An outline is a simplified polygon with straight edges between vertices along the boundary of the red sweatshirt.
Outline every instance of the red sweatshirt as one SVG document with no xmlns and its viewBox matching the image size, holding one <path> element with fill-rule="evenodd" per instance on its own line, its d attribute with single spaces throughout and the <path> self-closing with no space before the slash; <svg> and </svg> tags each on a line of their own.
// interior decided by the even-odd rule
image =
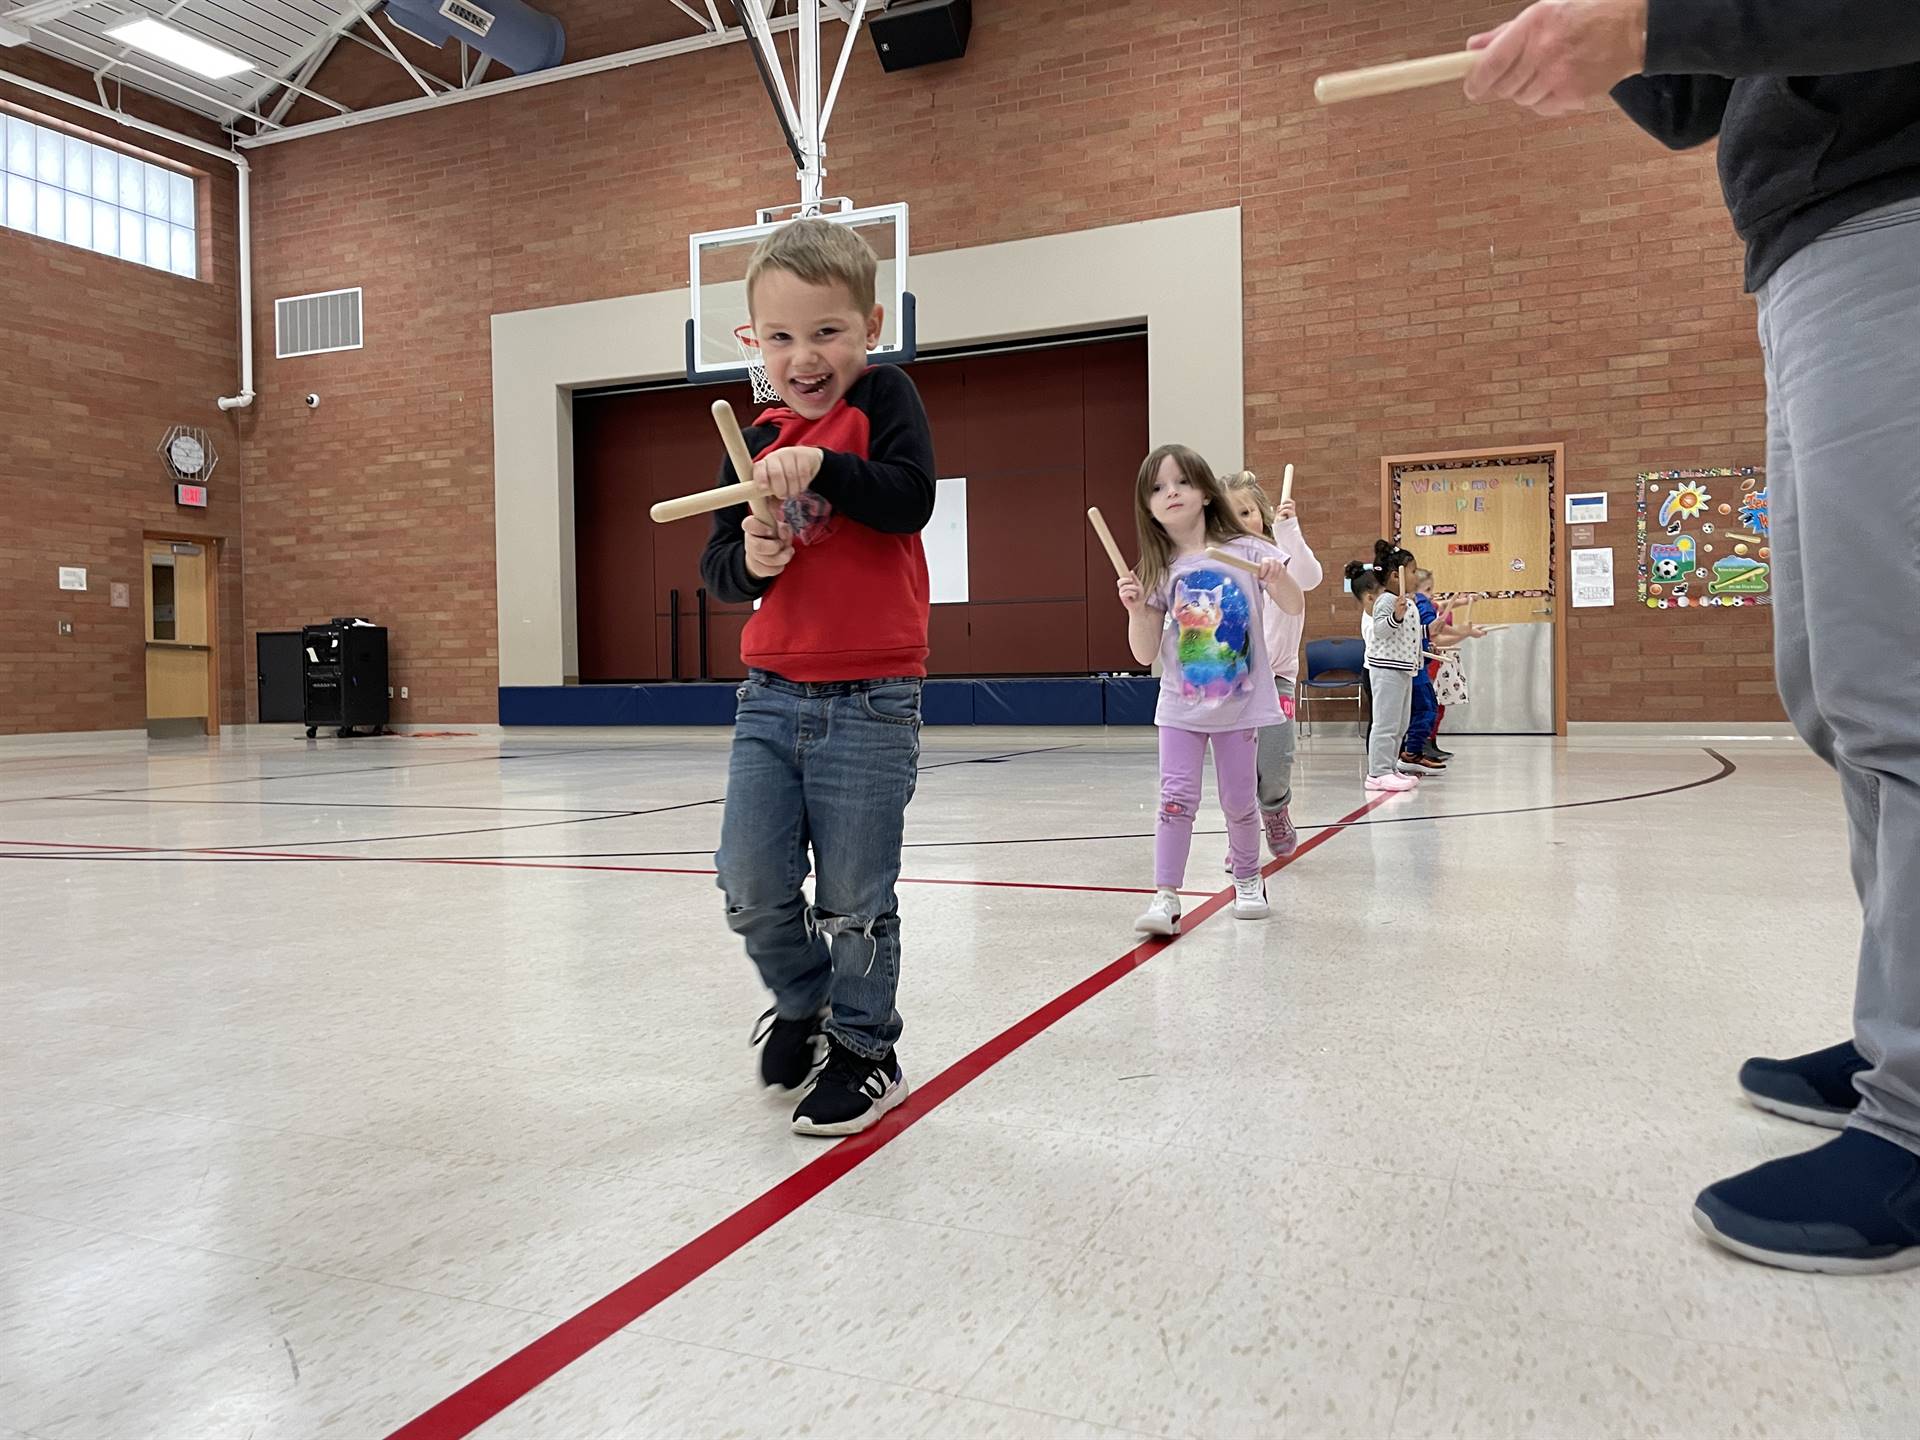
<svg viewBox="0 0 1920 1440">
<path fill-rule="evenodd" d="M 748 573 L 741 524 L 750 511 L 745 505 L 718 512 L 700 566 L 705 585 L 726 603 L 762 602 L 741 636 L 744 663 L 801 683 L 926 675 L 929 579 L 919 533 L 931 518 L 936 490 L 929 423 L 913 383 L 897 366 L 868 368 L 829 414 L 813 422 L 784 407 L 767 411 L 744 433 L 756 460 L 776 449 L 809 444 L 824 451 L 820 470 L 808 492 L 785 502 L 783 517 L 795 534 L 795 553 L 786 570 L 770 581 Z M 736 483 L 732 465 L 723 461 L 718 484 Z"/>
</svg>

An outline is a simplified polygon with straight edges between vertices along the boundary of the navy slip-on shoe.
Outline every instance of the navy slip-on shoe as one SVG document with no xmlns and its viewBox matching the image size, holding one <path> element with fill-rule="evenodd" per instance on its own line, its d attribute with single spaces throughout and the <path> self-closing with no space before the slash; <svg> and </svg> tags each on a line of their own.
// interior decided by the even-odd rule
<svg viewBox="0 0 1920 1440">
<path fill-rule="evenodd" d="M 1693 1217 L 1705 1234 L 1716 1243 L 1748 1259 L 1792 1270 L 1843 1275 L 1879 1274 L 1920 1266 L 1920 1155 L 1855 1127 L 1811 1152 L 1774 1161 L 1709 1187 L 1699 1195 Z"/>
<path fill-rule="evenodd" d="M 1749 1101 L 1760 1109 L 1793 1120 L 1837 1130 L 1844 1128 L 1860 1101 L 1852 1082 L 1855 1075 L 1871 1067 L 1850 1041 L 1791 1059 L 1750 1058 L 1740 1069 L 1739 1084 Z"/>
</svg>

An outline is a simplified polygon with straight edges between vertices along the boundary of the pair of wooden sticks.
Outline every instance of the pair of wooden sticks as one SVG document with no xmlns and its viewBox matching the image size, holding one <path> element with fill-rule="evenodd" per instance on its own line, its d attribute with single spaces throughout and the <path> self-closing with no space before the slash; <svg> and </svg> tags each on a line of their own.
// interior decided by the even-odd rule
<svg viewBox="0 0 1920 1440">
<path fill-rule="evenodd" d="M 736 476 L 741 478 L 734 484 L 660 502 L 651 507 L 650 516 L 656 523 L 668 523 L 747 503 L 756 517 L 769 524 L 776 523 L 766 488 L 751 481 L 754 462 L 731 404 L 722 398 L 713 402 L 711 411 Z"/>
</svg>

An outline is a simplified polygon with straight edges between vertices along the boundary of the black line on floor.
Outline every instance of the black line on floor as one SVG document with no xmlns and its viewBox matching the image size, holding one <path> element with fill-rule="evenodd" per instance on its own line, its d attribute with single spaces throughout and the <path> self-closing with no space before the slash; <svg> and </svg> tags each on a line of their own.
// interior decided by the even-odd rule
<svg viewBox="0 0 1920 1440">
<path fill-rule="evenodd" d="M 646 809 L 604 812 L 577 812 L 564 819 L 460 830 L 360 838 L 307 840 L 280 843 L 260 842 L 229 846 L 201 847 L 160 847 L 150 850 L 79 852 L 63 857 L 78 859 L 158 859 L 172 857 L 215 862 L 224 857 L 189 853 L 210 848 L 230 853 L 224 858 L 243 858 L 246 851 L 275 851 L 358 846 L 423 840 L 433 838 L 455 838 L 644 817 L 724 804 L 725 795 Z M 966 765 L 999 763 L 1018 758 L 1079 748 L 1074 744 L 950 760 L 919 767 L 920 773 Z M 47 798 L 114 800 L 113 792 L 96 792 L 86 795 Z M 0 858 L 53 858 L 54 845 L 48 851 L 4 856 Z M 590 752 L 549 752 L 553 753 L 607 753 L 603 746 Z M 680 854 L 709 854 L 710 850 L 674 852 Z M 395 857 L 402 859 L 442 859 L 451 857 Z M 209 802 L 244 804 L 255 802 Z M 286 857 L 262 856 L 267 859 Z"/>
<path fill-rule="evenodd" d="M 426 760 L 402 764 L 299 771 L 294 773 L 257 775 L 144 787 L 125 787 L 44 795 L 0 798 L 0 804 L 13 804 L 143 795 L 183 789 L 199 789 L 251 783 L 258 784 L 291 780 L 325 778 L 480 763 L 552 757 L 592 753 L 607 753 L 606 746 L 554 751 L 529 751 L 515 754 L 492 753 L 439 761 Z M 266 755 L 281 753 L 270 752 L 254 752 Z M 102 757 L 111 761 L 117 757 Z"/>
<path fill-rule="evenodd" d="M 468 812 L 504 814 L 537 814 L 595 816 L 621 813 L 606 808 L 542 806 L 492 806 L 449 804 L 397 804 L 374 802 L 272 800 L 263 799 L 157 798 L 124 797 L 106 794 L 87 794 L 62 797 L 46 797 L 96 803 L 190 806 L 242 806 L 288 808 L 319 808 L 365 810 Z"/>
<path fill-rule="evenodd" d="M 1674 785 L 1626 795 L 1491 810 L 1370 818 L 1341 827 L 1335 823 L 1299 826 L 1300 833 L 1365 825 L 1407 824 L 1531 814 L 1637 802 L 1683 793 L 1723 781 L 1737 773 L 1738 765 L 1711 747 L 1701 747 L 1720 766 L 1714 774 Z M 63 852 L 56 845 L 43 852 L 0 852 L 0 860 L 102 860 L 169 861 L 216 864 L 231 861 L 271 861 L 296 858 L 243 853 L 249 850 L 309 848 L 320 844 L 366 844 L 372 841 L 334 841 L 275 847 L 262 845 L 217 848 L 233 853 L 205 855 L 166 850 L 114 852 Z M 470 856 L 313 856 L 314 863 L 374 863 L 543 862 L 554 864 L 571 861 L 669 859 L 711 855 L 710 847 L 690 850 Z M 1153 831 L 1103 835 L 908 843 L 903 849 L 932 849 L 1152 840 Z M 625 812 L 593 818 L 615 819 L 719 804 L 718 799 L 667 807 L 659 811 Z M 1224 831 L 1195 831 L 1196 837 L 1220 836 Z M 499 827 L 510 831 L 540 826 Z M 990 763 L 981 759 L 951 764 Z M 491 831 L 471 831 L 466 834 L 495 833 Z"/>
</svg>

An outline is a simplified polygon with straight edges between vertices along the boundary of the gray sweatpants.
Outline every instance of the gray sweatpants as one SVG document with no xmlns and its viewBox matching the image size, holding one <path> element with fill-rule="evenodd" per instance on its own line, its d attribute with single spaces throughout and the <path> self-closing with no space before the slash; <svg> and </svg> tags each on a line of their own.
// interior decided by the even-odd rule
<svg viewBox="0 0 1920 1440">
<path fill-rule="evenodd" d="M 1855 1000 L 1855 1043 L 1873 1068 L 1855 1078 L 1862 1099 L 1854 1125 L 1920 1152 L 1920 201 L 1910 201 L 1848 221 L 1786 262 L 1758 296 L 1769 400 L 1768 487 L 1777 679 L 1798 733 L 1840 773 L 1849 825 L 1853 879 L 1865 913 Z"/>
<path fill-rule="evenodd" d="M 1411 672 L 1368 665 L 1367 670 L 1371 688 L 1372 720 L 1368 752 L 1370 778 L 1391 774 L 1397 771 L 1404 738 L 1410 721 L 1413 679 Z"/>
<path fill-rule="evenodd" d="M 1272 814 L 1287 806 L 1291 797 L 1291 779 L 1296 753 L 1296 728 L 1294 720 L 1285 716 L 1285 710 L 1296 694 L 1295 680 L 1276 676 L 1275 683 L 1278 695 L 1283 700 L 1283 719 L 1280 724 L 1262 727 L 1258 733 L 1258 794 L 1260 810 Z"/>
</svg>

